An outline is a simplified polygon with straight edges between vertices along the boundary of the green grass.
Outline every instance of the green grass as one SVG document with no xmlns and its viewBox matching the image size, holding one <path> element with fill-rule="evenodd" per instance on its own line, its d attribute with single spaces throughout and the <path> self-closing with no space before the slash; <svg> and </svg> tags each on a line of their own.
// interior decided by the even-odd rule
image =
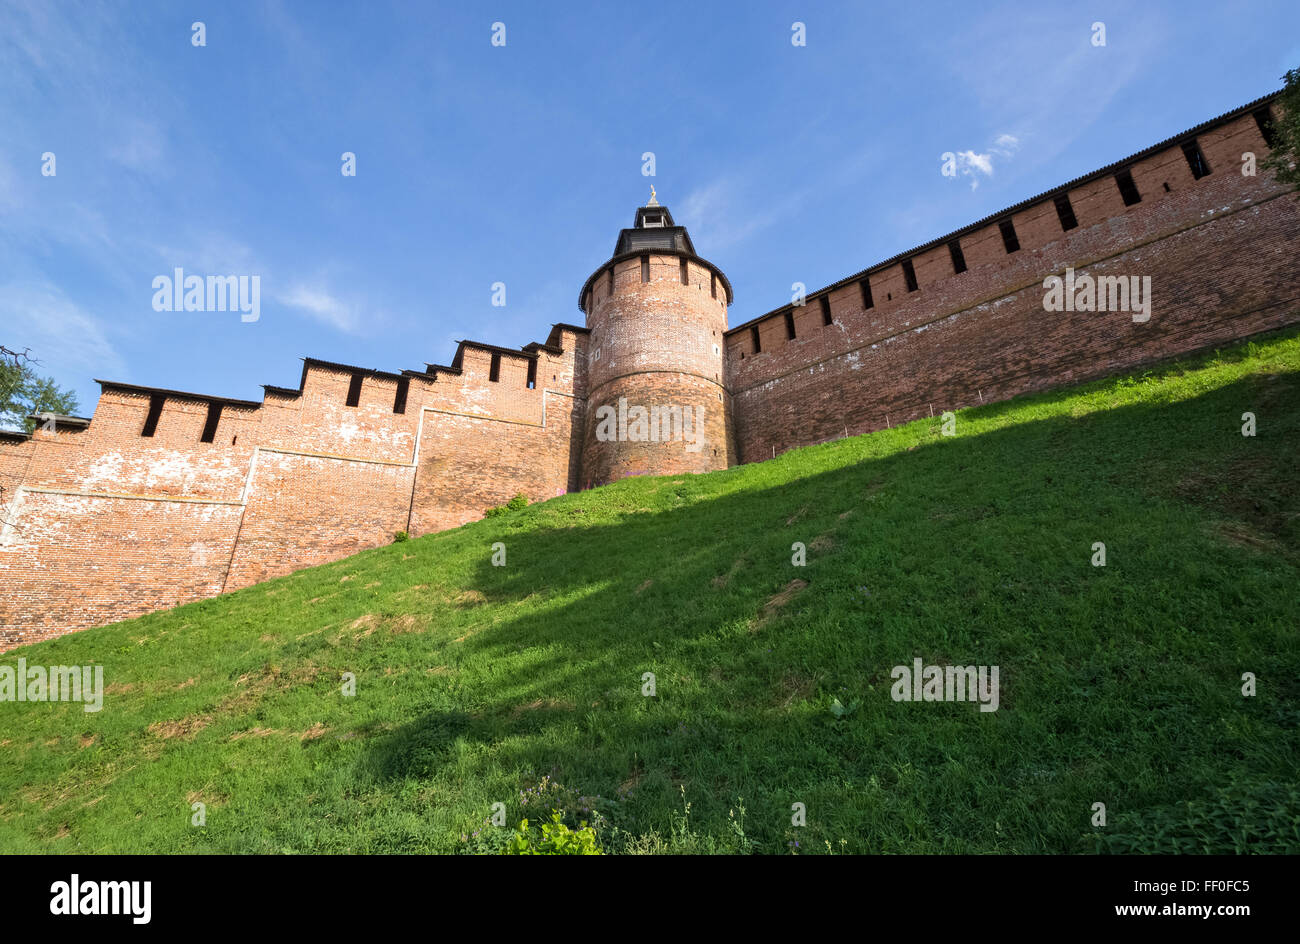
<svg viewBox="0 0 1300 944">
<path fill-rule="evenodd" d="M 72 704 L 0 704 L 0 850 L 26 852 L 439 852 L 499 850 L 511 831 L 485 824 L 494 802 L 504 802 L 509 826 L 562 808 L 570 825 L 593 818 L 605 851 L 887 852 L 1300 851 L 1300 802 L 1297 794 L 1300 572 L 1300 334 L 1293 331 L 1135 376 L 959 412 L 955 437 L 941 437 L 938 417 L 711 475 L 633 479 L 369 552 L 209 600 L 7 653 L 4 664 L 104 664 L 109 693 L 97 715 Z M 1001 709 L 983 714 L 969 703 L 894 703 L 889 670 L 913 660 L 1001 667 Z M 807 567 L 791 566 L 792 542 L 808 544 Z M 1258 436 L 1240 435 L 1244 411 L 1257 414 Z M 206 827 L 191 826 L 193 801 L 207 803 Z M 1242 672 L 1257 675 L 1258 696 L 1242 697 Z M 1093 803 L 1106 803 L 1107 827 L 1090 825 Z M 657 696 L 642 696 L 642 673 L 656 673 Z M 1107 566 L 1090 565 L 1095 541 L 1106 543 Z M 342 673 L 356 673 L 356 697 L 341 694 Z M 807 826 L 791 826 L 793 803 L 806 804 Z M 506 544 L 506 567 L 491 565 L 496 541 Z"/>
</svg>

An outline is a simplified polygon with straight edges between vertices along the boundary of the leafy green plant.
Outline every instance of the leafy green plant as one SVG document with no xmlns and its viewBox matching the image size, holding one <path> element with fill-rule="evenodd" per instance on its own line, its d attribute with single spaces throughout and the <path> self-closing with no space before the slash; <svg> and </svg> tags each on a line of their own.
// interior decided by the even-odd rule
<svg viewBox="0 0 1300 944">
<path fill-rule="evenodd" d="M 1238 855 L 1267 851 L 1288 854 L 1300 852 L 1300 791 L 1291 785 L 1255 778 L 1241 777 L 1215 789 L 1208 796 L 1120 815 L 1111 829 L 1100 828 L 1088 836 L 1097 852 L 1124 854 L 1215 854 Z"/>
<path fill-rule="evenodd" d="M 485 511 L 484 517 L 489 518 L 498 516 L 523 509 L 527 507 L 529 503 L 527 496 L 522 493 L 518 493 L 504 505 L 490 508 Z"/>
<path fill-rule="evenodd" d="M 36 361 L 26 350 L 16 351 L 0 345 L 0 429 L 19 430 L 31 433 L 37 424 L 28 416 L 47 412 L 57 414 L 73 414 L 78 408 L 77 396 L 70 390 L 63 390 L 50 378 L 41 377 L 35 370 Z"/>
<path fill-rule="evenodd" d="M 602 854 L 597 844 L 595 831 L 583 822 L 576 831 L 568 827 L 563 821 L 563 815 L 557 810 L 553 810 L 550 823 L 542 823 L 539 831 L 531 830 L 528 819 L 523 819 L 505 849 L 503 854 L 516 855 L 598 855 Z"/>
<path fill-rule="evenodd" d="M 104 711 L 0 703 L 0 849 L 15 853 L 501 853 L 525 815 L 535 842 L 555 809 L 572 831 L 591 827 L 601 854 L 823 853 L 848 838 L 847 852 L 972 854 L 1201 851 L 1300 852 L 1300 809 L 1293 758 L 1299 753 L 1300 501 L 1293 444 L 1300 429 L 1300 325 L 1251 342 L 1151 369 L 1153 380 L 1123 388 L 1110 379 L 960 411 L 963 437 L 941 440 L 929 418 L 707 475 L 635 478 L 529 505 L 523 512 L 390 545 L 233 592 L 7 652 L 0 665 L 105 665 Z M 938 663 L 1002 663 L 1001 708 L 990 715 L 968 704 L 897 704 L 889 697 L 889 667 L 917 652 Z M 763 619 L 774 592 L 789 582 L 790 543 L 827 535 L 796 594 L 777 619 Z M 210 808 L 205 829 L 167 811 L 191 790 Z M 492 567 L 485 553 L 506 523 L 513 566 Z M 1268 434 L 1243 438 L 1236 423 L 1246 409 L 1268 416 Z M 663 695 L 649 713 L 637 681 L 653 666 Z M 355 698 L 336 695 L 342 671 L 370 680 Z M 1246 698 L 1235 682 L 1247 668 L 1269 685 Z M 1107 800 L 1108 826 L 1090 828 L 1089 804 Z M 788 812 L 796 798 L 817 814 L 795 827 Z M 1090 567 L 1091 545 L 1106 542 L 1108 567 Z M 240 815 L 210 815 L 227 803 Z"/>
<path fill-rule="evenodd" d="M 1285 85 L 1276 107 L 1272 109 L 1272 128 L 1277 137 L 1277 143 L 1270 155 L 1261 162 L 1264 168 L 1271 170 L 1281 183 L 1295 185 L 1300 184 L 1300 67 L 1288 71 L 1283 77 Z"/>
<path fill-rule="evenodd" d="M 846 707 L 838 698 L 834 698 L 829 707 L 830 713 L 838 720 L 846 717 L 852 714 L 859 708 L 861 703 L 857 700 L 851 701 Z"/>
<path fill-rule="evenodd" d="M 394 533 L 393 543 L 401 543 L 409 540 L 409 532 L 402 530 Z"/>
</svg>

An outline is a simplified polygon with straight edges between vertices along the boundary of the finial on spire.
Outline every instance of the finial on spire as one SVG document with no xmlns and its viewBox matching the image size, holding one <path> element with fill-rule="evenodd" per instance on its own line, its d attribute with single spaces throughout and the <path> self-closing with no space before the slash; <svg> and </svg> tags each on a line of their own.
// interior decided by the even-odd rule
<svg viewBox="0 0 1300 944">
<path fill-rule="evenodd" d="M 647 206 L 659 206 L 657 199 L 655 189 L 653 185 L 651 185 L 651 196 Z"/>
</svg>

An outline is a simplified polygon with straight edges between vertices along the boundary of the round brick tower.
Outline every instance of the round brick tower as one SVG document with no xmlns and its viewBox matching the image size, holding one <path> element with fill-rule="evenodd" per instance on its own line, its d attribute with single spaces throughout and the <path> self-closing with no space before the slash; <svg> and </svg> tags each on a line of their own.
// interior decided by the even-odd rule
<svg viewBox="0 0 1300 944">
<path fill-rule="evenodd" d="M 735 453 L 730 397 L 725 387 L 724 336 L 733 291 L 720 269 L 697 255 L 685 227 L 676 226 L 668 209 L 659 205 L 653 193 L 650 202 L 636 210 L 633 228 L 621 230 L 612 257 L 586 281 L 578 299 L 590 332 L 587 357 L 588 393 L 580 480 L 586 488 L 634 475 L 658 475 L 712 471 L 731 466 Z"/>
</svg>

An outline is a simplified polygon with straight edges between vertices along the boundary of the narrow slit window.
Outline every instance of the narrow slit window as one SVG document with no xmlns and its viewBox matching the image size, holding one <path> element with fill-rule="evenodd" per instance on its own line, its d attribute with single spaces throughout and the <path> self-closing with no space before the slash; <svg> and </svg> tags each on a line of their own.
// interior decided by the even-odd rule
<svg viewBox="0 0 1300 944">
<path fill-rule="evenodd" d="M 787 310 L 784 314 L 784 318 L 786 330 L 787 339 L 794 339 L 796 336 L 794 320 L 792 311 Z"/>
<path fill-rule="evenodd" d="M 999 222 L 999 228 L 1006 252 L 1010 254 L 1019 250 L 1020 246 L 1013 222 L 1010 220 L 1004 220 Z"/>
<path fill-rule="evenodd" d="M 963 252 L 961 248 L 959 240 L 954 239 L 948 243 L 948 248 L 950 252 L 954 270 L 954 273 L 959 274 L 966 271 L 967 267 Z"/>
<path fill-rule="evenodd" d="M 499 382 L 500 376 L 501 355 L 497 353 L 493 353 L 491 357 L 489 377 L 489 382 Z"/>
<path fill-rule="evenodd" d="M 903 271 L 908 292 L 912 292 L 918 290 L 918 285 L 913 264 L 911 260 L 904 260 L 901 265 Z"/>
<path fill-rule="evenodd" d="M 648 255 L 643 255 L 640 260 L 641 262 L 641 281 L 647 284 L 650 280 L 650 264 Z"/>
<path fill-rule="evenodd" d="M 711 297 L 716 299 L 717 295 L 716 273 L 711 273 Z"/>
<path fill-rule="evenodd" d="M 591 308 L 591 300 L 592 294 L 589 288 L 584 295 L 584 306 L 583 304 L 584 311 L 590 312 Z"/>
<path fill-rule="evenodd" d="M 1077 227 L 1078 223 L 1073 210 L 1068 194 L 1061 194 L 1054 198 L 1054 203 L 1063 232 Z"/>
<path fill-rule="evenodd" d="M 354 407 L 358 406 L 362 384 L 363 375 L 359 373 L 354 373 L 351 378 L 346 400 L 347 407 Z"/>
<path fill-rule="evenodd" d="M 155 394 L 150 397 L 150 404 L 144 426 L 141 432 L 141 437 L 154 437 L 165 399 L 162 395 Z"/>
<path fill-rule="evenodd" d="M 527 380 L 526 385 L 528 389 L 536 389 L 537 363 L 537 359 L 531 359 L 528 364 Z"/>
<path fill-rule="evenodd" d="M 828 296 L 824 295 L 820 297 L 820 302 L 823 325 L 828 326 L 834 323 Z"/>
<path fill-rule="evenodd" d="M 201 442 L 206 443 L 210 443 L 214 442 L 216 432 L 222 410 L 222 404 L 215 402 L 209 402 L 208 407 L 206 421 L 201 436 Z"/>
<path fill-rule="evenodd" d="M 757 354 L 761 352 L 761 345 L 759 327 L 756 325 L 751 328 L 751 333 L 753 348 L 753 353 Z"/>
<path fill-rule="evenodd" d="M 1182 144 L 1182 150 L 1194 178 L 1198 180 L 1211 173 L 1209 166 L 1197 141 L 1193 140 Z"/>
<path fill-rule="evenodd" d="M 1125 206 L 1131 206 L 1141 202 L 1141 197 L 1129 170 L 1124 170 L 1114 176 Z"/>
<path fill-rule="evenodd" d="M 614 266 L 611 265 L 608 271 L 608 294 L 613 294 L 615 286 L 615 273 Z"/>
<path fill-rule="evenodd" d="M 680 261 L 680 276 L 681 284 L 686 285 L 690 284 L 689 283 L 688 261 L 683 257 Z"/>
<path fill-rule="evenodd" d="M 403 377 L 398 380 L 396 389 L 393 409 L 393 413 L 398 414 L 404 414 L 406 410 L 406 406 L 409 389 L 409 378 Z"/>
<path fill-rule="evenodd" d="M 860 280 L 859 283 L 862 295 L 864 309 L 870 309 L 874 307 L 874 303 L 869 278 L 869 277 Z"/>
<path fill-rule="evenodd" d="M 1275 148 L 1278 142 L 1278 135 L 1272 119 L 1271 109 L 1267 105 L 1255 110 L 1252 114 L 1259 130 L 1267 146 L 1271 149 Z"/>
</svg>

